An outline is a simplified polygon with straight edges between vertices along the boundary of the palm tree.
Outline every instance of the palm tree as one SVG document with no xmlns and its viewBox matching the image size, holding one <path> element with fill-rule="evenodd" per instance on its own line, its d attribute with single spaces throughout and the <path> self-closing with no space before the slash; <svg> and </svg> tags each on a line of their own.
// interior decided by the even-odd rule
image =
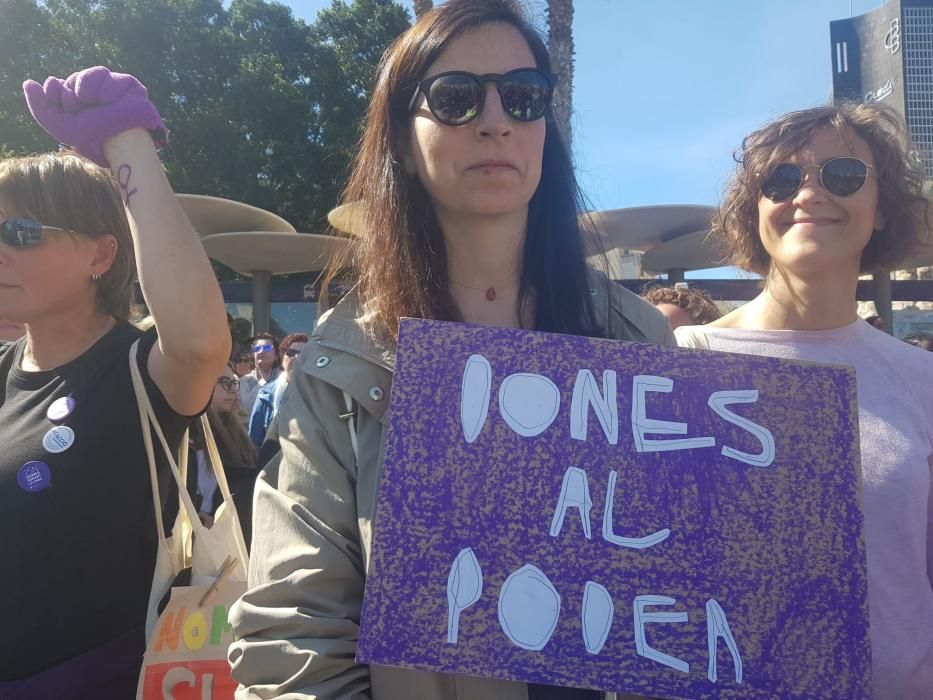
<svg viewBox="0 0 933 700">
<path fill-rule="evenodd" d="M 574 9 L 572 0 L 548 0 L 549 50 L 558 82 L 554 98 L 553 111 L 555 120 L 569 147 L 571 140 L 571 126 L 573 75 L 573 57 L 574 53 L 572 27 Z"/>
<path fill-rule="evenodd" d="M 433 0 L 414 0 L 414 10 L 416 19 L 429 10 L 433 8 Z"/>
</svg>

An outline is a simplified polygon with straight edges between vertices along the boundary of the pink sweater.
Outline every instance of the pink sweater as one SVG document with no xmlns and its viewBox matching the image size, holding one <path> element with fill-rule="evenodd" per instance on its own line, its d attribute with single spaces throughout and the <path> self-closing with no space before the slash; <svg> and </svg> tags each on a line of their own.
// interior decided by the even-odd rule
<svg viewBox="0 0 933 700">
<path fill-rule="evenodd" d="M 843 327 L 826 331 L 752 330 L 696 326 L 679 328 L 675 333 L 680 346 L 848 365 L 856 369 L 860 433 L 874 689 L 875 700 L 933 700 L 933 477 L 933 354 L 897 340 L 860 320 Z"/>
</svg>

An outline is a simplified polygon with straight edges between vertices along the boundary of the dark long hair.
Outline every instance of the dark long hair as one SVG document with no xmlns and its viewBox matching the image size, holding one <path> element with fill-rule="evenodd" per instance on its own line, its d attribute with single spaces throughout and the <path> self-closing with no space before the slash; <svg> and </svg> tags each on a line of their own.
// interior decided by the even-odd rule
<svg viewBox="0 0 933 700">
<path fill-rule="evenodd" d="M 341 266 L 353 266 L 359 271 L 360 295 L 375 335 L 394 339 L 399 318 L 405 316 L 446 320 L 462 320 L 449 292 L 444 239 L 426 191 L 416 176 L 407 174 L 402 163 L 402 147 L 407 143 L 410 118 L 409 102 L 419 80 L 452 40 L 466 32 L 488 23 L 506 23 L 516 28 L 525 39 L 539 69 L 551 73 L 550 57 L 540 36 L 527 21 L 516 0 L 452 0 L 424 14 L 388 48 L 380 64 L 357 157 L 343 199 L 344 203 L 362 202 L 363 236 L 348 250 L 349 258 L 335 261 L 328 270 L 327 280 L 332 280 Z M 584 207 L 568 151 L 552 115 L 547 112 L 541 181 L 530 202 L 518 304 L 520 310 L 530 297 L 534 301 L 536 329 L 586 335 L 598 335 L 577 215 Z"/>
</svg>

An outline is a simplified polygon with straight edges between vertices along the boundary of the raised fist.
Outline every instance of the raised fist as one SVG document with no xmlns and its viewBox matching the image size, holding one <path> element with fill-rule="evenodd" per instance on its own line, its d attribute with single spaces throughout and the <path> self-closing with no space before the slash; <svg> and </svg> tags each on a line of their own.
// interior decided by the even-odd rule
<svg viewBox="0 0 933 700">
<path fill-rule="evenodd" d="M 23 88 L 29 110 L 40 126 L 61 143 L 68 145 L 89 159 L 104 167 L 109 167 L 102 145 L 110 138 L 128 129 L 141 128 L 149 130 L 157 147 L 164 146 L 168 140 L 168 132 L 156 108 L 148 98 L 147 89 L 132 75 L 112 72 L 104 66 L 96 66 L 72 74 L 65 80 L 52 76 L 48 77 L 42 85 L 32 80 L 24 81 Z"/>
</svg>

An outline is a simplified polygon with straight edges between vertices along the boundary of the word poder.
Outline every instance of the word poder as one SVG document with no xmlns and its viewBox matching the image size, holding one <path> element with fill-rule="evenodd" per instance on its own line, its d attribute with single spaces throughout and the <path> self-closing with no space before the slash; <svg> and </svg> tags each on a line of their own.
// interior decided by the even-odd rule
<svg viewBox="0 0 933 700">
<path fill-rule="evenodd" d="M 763 358 L 691 351 L 568 336 L 406 319 L 401 325 L 373 547 L 363 609 L 357 659 L 362 662 L 672 698 L 854 698 L 870 696 L 865 568 L 858 489 L 857 415 L 852 371 Z"/>
</svg>

